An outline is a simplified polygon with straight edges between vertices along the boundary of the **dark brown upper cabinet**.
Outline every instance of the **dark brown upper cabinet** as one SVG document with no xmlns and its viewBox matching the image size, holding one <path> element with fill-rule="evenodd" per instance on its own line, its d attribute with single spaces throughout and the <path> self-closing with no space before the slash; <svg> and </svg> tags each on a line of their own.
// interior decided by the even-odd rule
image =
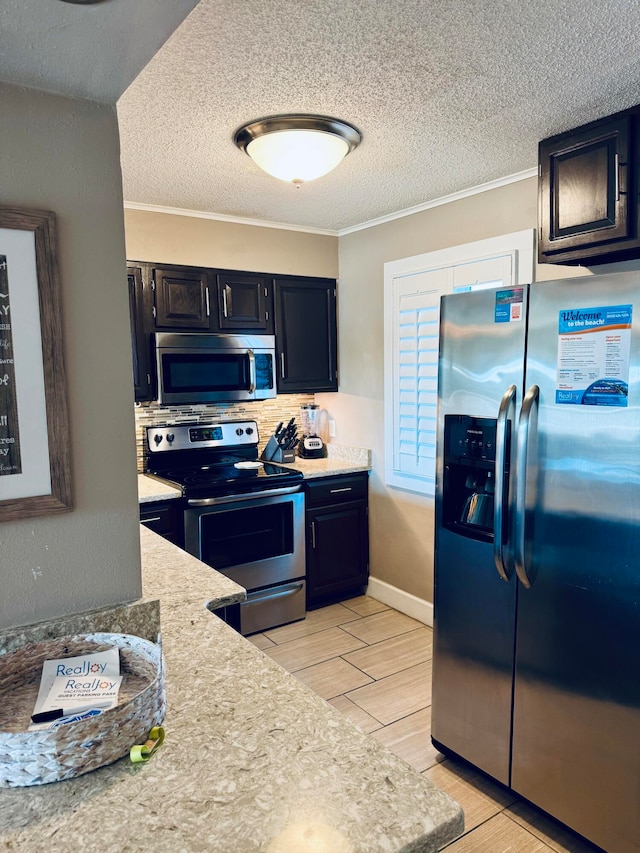
<svg viewBox="0 0 640 853">
<path fill-rule="evenodd" d="M 336 299 L 336 281 L 332 279 L 280 277 L 274 279 L 277 374 L 277 389 L 279 393 L 338 391 Z"/>
<path fill-rule="evenodd" d="M 154 316 L 156 329 L 183 330 L 206 330 L 210 328 L 209 272 L 205 269 L 182 266 L 169 267 L 151 266 L 150 272 L 154 297 Z"/>
<path fill-rule="evenodd" d="M 544 140 L 539 145 L 539 216 L 538 259 L 539 263 L 598 264 L 640 257 L 638 178 L 640 163 L 638 142 L 639 106 Z"/>
<path fill-rule="evenodd" d="M 133 377 L 135 402 L 152 399 L 152 378 L 150 368 L 149 337 L 145 330 L 144 289 L 142 270 L 141 266 L 127 266 L 127 273 L 131 335 Z"/>
<path fill-rule="evenodd" d="M 249 334 L 275 334 L 277 365 L 277 393 L 308 393 L 338 390 L 336 291 L 336 279 L 290 276 L 162 264 L 128 260 L 129 293 L 131 317 L 134 376 L 137 401 L 155 399 L 155 352 L 152 345 L 154 331 L 192 331 L 196 333 Z"/>
<path fill-rule="evenodd" d="M 270 277 L 258 274 L 221 271 L 215 275 L 218 322 L 221 331 L 249 331 L 266 334 L 273 334 L 273 309 L 272 286 Z"/>
</svg>

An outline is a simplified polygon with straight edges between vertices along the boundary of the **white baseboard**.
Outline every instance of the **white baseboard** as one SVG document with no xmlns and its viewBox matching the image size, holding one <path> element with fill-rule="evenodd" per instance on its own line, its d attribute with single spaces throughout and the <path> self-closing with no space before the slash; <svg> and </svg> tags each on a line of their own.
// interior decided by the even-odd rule
<svg viewBox="0 0 640 853">
<path fill-rule="evenodd" d="M 379 601 L 407 615 L 420 621 L 429 626 L 433 627 L 433 604 L 415 596 L 374 577 L 370 577 L 368 583 L 367 594 Z"/>
</svg>

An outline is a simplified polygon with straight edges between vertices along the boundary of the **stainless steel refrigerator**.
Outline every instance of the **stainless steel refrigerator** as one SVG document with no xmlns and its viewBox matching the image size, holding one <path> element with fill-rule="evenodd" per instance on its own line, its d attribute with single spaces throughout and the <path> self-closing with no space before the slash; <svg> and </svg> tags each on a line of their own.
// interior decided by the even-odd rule
<svg viewBox="0 0 640 853">
<path fill-rule="evenodd" d="M 440 333 L 432 738 L 438 747 L 459 755 L 611 853 L 640 851 L 640 272 L 600 275 L 443 296 Z"/>
</svg>

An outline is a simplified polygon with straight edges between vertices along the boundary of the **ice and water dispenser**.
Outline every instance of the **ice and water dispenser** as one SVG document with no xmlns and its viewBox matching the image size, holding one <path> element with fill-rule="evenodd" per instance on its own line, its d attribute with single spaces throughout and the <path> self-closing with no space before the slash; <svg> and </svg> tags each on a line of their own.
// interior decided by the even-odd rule
<svg viewBox="0 0 640 853">
<path fill-rule="evenodd" d="M 489 418 L 479 418 L 462 415 L 446 415 L 445 419 L 444 436 L 444 468 L 442 502 L 442 522 L 445 527 L 467 537 L 488 542 L 493 541 L 495 478 L 496 430 L 497 420 Z M 508 474 L 506 469 L 503 474 L 505 487 Z"/>
</svg>

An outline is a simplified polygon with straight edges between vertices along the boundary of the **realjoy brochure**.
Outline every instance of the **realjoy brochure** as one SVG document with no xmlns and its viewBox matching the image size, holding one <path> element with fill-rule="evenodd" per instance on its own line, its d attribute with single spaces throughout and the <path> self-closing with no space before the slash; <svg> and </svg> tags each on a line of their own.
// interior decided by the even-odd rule
<svg viewBox="0 0 640 853">
<path fill-rule="evenodd" d="M 40 686 L 29 730 L 54 727 L 98 714 L 107 709 L 116 706 L 121 683 L 119 649 L 114 647 L 105 651 L 57 660 L 44 661 Z"/>
</svg>

